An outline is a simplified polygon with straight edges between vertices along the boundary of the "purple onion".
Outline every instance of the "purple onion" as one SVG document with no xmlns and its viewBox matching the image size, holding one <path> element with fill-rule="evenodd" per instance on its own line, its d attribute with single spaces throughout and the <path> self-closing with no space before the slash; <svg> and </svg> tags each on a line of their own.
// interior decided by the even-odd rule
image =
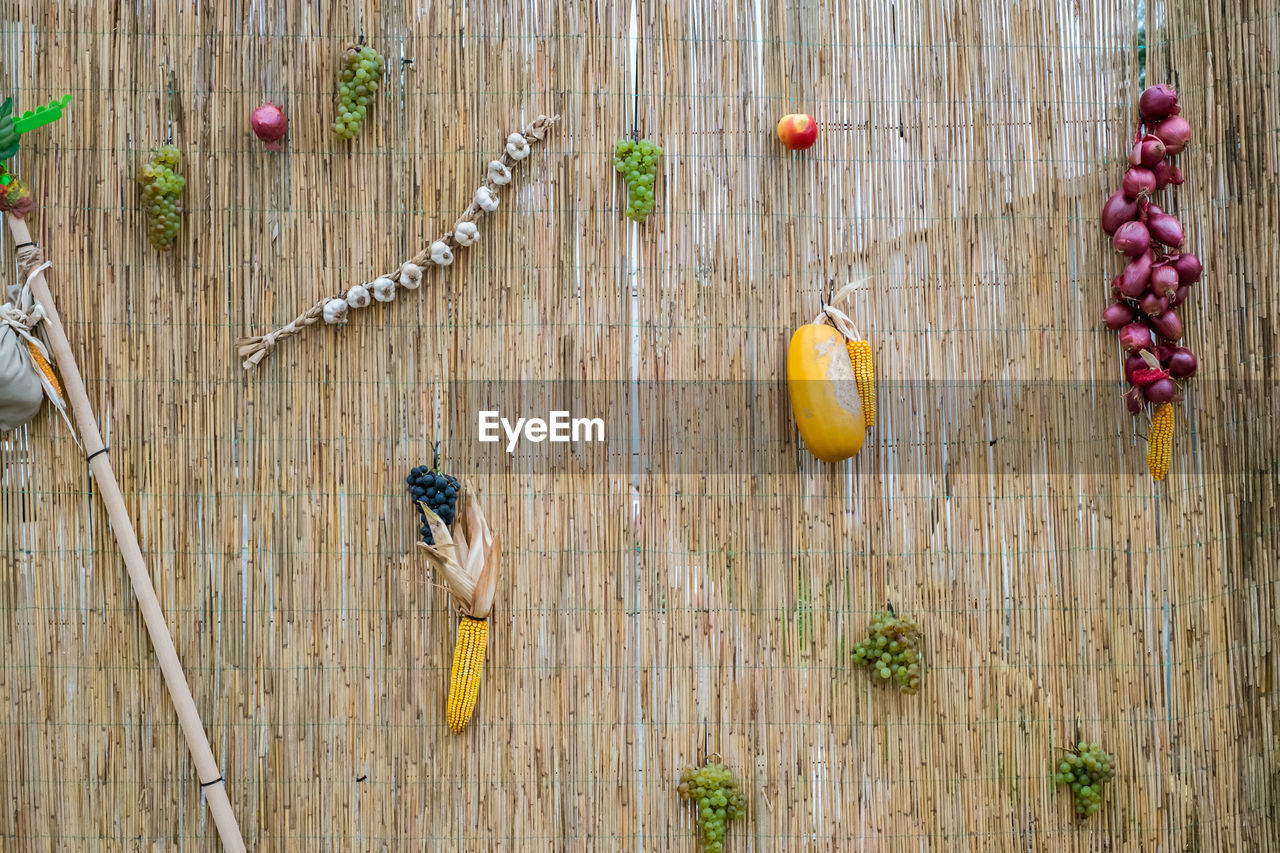
<svg viewBox="0 0 1280 853">
<path fill-rule="evenodd" d="M 1148 168 L 1141 166 L 1132 166 L 1125 173 L 1122 185 L 1125 196 L 1132 199 L 1137 199 L 1152 194 L 1156 189 L 1156 182 L 1154 173 Z"/>
<path fill-rule="evenodd" d="M 1179 379 L 1189 378 L 1196 373 L 1198 366 L 1197 358 L 1191 350 L 1185 347 L 1177 347 L 1169 357 L 1167 367 L 1172 377 Z"/>
<path fill-rule="evenodd" d="M 1145 395 L 1148 400 L 1154 403 L 1164 403 L 1173 401 L 1178 396 L 1178 388 L 1175 382 L 1168 378 L 1157 380 L 1145 388 Z"/>
<path fill-rule="evenodd" d="M 1180 247 L 1184 239 L 1183 229 L 1177 218 L 1168 214 L 1162 213 L 1148 216 L 1147 226 L 1150 236 L 1159 242 L 1171 247 Z"/>
<path fill-rule="evenodd" d="M 1167 160 L 1162 160 L 1151 168 L 1156 180 L 1156 190 L 1164 188 L 1170 181 L 1172 167 L 1170 165 Z"/>
<path fill-rule="evenodd" d="M 1131 154 L 1130 164 L 1134 166 L 1143 166 L 1151 168 L 1165 157 L 1166 149 L 1163 141 L 1154 135 L 1147 134 L 1140 142 L 1136 143 Z"/>
<path fill-rule="evenodd" d="M 1145 405 L 1146 401 L 1145 397 L 1141 388 L 1134 386 L 1129 389 L 1124 396 L 1126 407 L 1131 414 L 1136 415 L 1142 411 Z"/>
<path fill-rule="evenodd" d="M 1161 314 L 1149 317 L 1150 326 L 1162 339 L 1172 342 L 1179 340 L 1183 333 L 1182 323 L 1176 311 L 1168 310 Z"/>
<path fill-rule="evenodd" d="M 1177 348 L 1175 346 L 1168 344 L 1162 344 L 1156 347 L 1154 354 L 1159 362 L 1163 365 Z"/>
<path fill-rule="evenodd" d="M 1169 182 L 1174 185 L 1181 185 L 1184 181 L 1182 170 L 1176 166 L 1170 168 Z"/>
<path fill-rule="evenodd" d="M 1153 267 L 1150 278 L 1150 290 L 1159 296 L 1171 298 L 1177 290 L 1179 283 L 1179 278 L 1175 269 L 1167 263 L 1162 263 Z"/>
<path fill-rule="evenodd" d="M 1177 155 L 1183 150 L 1190 140 L 1191 128 L 1186 119 L 1178 115 L 1171 115 L 1151 129 L 1151 133 L 1161 139 L 1165 143 L 1167 155 Z"/>
<path fill-rule="evenodd" d="M 1123 224 L 1137 218 L 1138 214 L 1137 202 L 1126 198 L 1123 191 L 1118 191 L 1109 197 L 1102 210 L 1100 218 L 1104 232 L 1111 236 Z"/>
<path fill-rule="evenodd" d="M 1187 284 L 1179 285 L 1175 293 L 1170 299 L 1170 307 L 1173 308 L 1180 306 L 1188 298 L 1190 288 Z"/>
<path fill-rule="evenodd" d="M 1143 349 L 1151 349 L 1153 345 L 1151 330 L 1145 325 L 1139 322 L 1134 322 L 1123 327 L 1119 333 L 1120 344 L 1129 352 L 1136 352 Z"/>
<path fill-rule="evenodd" d="M 1178 274 L 1179 281 L 1185 285 L 1193 284 L 1200 280 L 1202 273 L 1202 263 L 1196 255 L 1189 253 L 1183 253 L 1172 263 Z"/>
<path fill-rule="evenodd" d="M 1132 384 L 1137 384 L 1135 380 L 1136 371 L 1148 368 L 1148 366 L 1145 360 L 1137 353 L 1130 353 L 1124 358 L 1123 369 L 1125 379 Z"/>
<path fill-rule="evenodd" d="M 1178 104 L 1175 89 L 1165 84 L 1159 84 L 1148 88 L 1140 95 L 1139 108 L 1143 118 L 1149 121 L 1158 121 L 1165 118 L 1173 113 Z"/>
<path fill-rule="evenodd" d="M 1116 302 L 1105 308 L 1102 317 L 1104 323 L 1109 329 L 1117 330 L 1133 321 L 1135 316 L 1131 307 L 1121 302 Z"/>
<path fill-rule="evenodd" d="M 1123 272 L 1119 288 L 1124 296 L 1133 299 L 1137 299 L 1147 287 L 1152 269 L 1153 256 L 1147 251 L 1135 258 L 1127 264 Z"/>
<path fill-rule="evenodd" d="M 1131 257 L 1140 255 L 1147 251 L 1150 246 L 1151 238 L 1147 226 L 1140 222 L 1133 221 L 1122 224 L 1116 231 L 1113 237 L 1113 244 L 1116 250 Z"/>
<path fill-rule="evenodd" d="M 1140 297 L 1138 304 L 1140 310 L 1149 317 L 1153 317 L 1163 313 L 1168 309 L 1168 301 L 1167 297 L 1161 296 L 1149 290 Z"/>
</svg>

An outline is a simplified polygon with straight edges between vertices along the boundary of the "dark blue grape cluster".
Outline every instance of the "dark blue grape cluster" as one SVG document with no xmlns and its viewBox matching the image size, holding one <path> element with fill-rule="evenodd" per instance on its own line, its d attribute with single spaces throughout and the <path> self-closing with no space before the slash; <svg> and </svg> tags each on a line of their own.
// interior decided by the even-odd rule
<svg viewBox="0 0 1280 853">
<path fill-rule="evenodd" d="M 430 545 L 434 542 L 426 517 L 418 503 L 424 503 L 439 516 L 446 526 L 451 526 L 454 519 L 457 497 L 460 489 L 459 482 L 455 477 L 432 470 L 424 464 L 413 468 L 405 479 L 411 496 L 419 511 L 421 524 L 420 533 L 422 541 Z"/>
</svg>

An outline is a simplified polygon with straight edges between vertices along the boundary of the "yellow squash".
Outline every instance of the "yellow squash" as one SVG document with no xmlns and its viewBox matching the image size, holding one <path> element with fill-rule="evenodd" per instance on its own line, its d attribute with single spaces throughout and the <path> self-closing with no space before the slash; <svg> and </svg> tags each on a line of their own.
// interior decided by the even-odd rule
<svg viewBox="0 0 1280 853">
<path fill-rule="evenodd" d="M 866 429 L 864 408 L 859 392 L 857 380 L 844 335 L 831 325 L 810 323 L 798 328 L 790 341 L 787 360 L 787 378 L 793 412 L 803 442 L 812 455 L 825 462 L 834 463 L 856 455 L 863 443 Z"/>
</svg>

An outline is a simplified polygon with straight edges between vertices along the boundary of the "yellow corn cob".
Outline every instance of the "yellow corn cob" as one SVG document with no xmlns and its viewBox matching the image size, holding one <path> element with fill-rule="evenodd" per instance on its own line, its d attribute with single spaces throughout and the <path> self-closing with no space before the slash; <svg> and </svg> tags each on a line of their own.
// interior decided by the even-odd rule
<svg viewBox="0 0 1280 853">
<path fill-rule="evenodd" d="M 61 385 L 51 365 L 44 357 L 38 348 L 28 340 L 27 346 L 34 361 L 38 367 L 45 376 L 59 397 L 65 396 Z"/>
<path fill-rule="evenodd" d="M 471 718 L 477 701 L 487 644 L 489 626 L 487 620 L 474 618 L 464 615 L 459 621 L 447 705 L 447 718 L 450 728 L 456 733 L 462 732 Z"/>
<path fill-rule="evenodd" d="M 846 342 L 854 370 L 857 389 L 863 406 L 865 426 L 869 428 L 874 424 L 876 408 L 875 403 L 875 384 L 872 348 L 868 341 L 850 340 Z"/>
<path fill-rule="evenodd" d="M 1163 480 L 1168 472 L 1171 457 L 1174 416 L 1172 404 L 1164 403 L 1157 406 L 1152 416 L 1148 439 L 1147 460 L 1150 473 L 1158 481 Z"/>
</svg>

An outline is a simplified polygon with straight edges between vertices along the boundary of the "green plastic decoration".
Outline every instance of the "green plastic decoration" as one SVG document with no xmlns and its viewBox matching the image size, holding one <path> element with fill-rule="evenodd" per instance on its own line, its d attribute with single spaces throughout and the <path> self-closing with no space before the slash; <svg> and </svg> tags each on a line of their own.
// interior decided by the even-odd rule
<svg viewBox="0 0 1280 853">
<path fill-rule="evenodd" d="M 7 98 L 0 106 L 0 161 L 9 159 L 17 154 L 19 149 L 19 137 L 23 134 L 53 122 L 62 117 L 64 108 L 73 97 L 69 94 L 60 99 L 55 99 L 46 106 L 42 105 L 15 118 L 12 114 L 13 98 Z M 12 177 L 6 173 L 0 176 L 0 185 L 7 185 L 12 181 Z"/>
</svg>

